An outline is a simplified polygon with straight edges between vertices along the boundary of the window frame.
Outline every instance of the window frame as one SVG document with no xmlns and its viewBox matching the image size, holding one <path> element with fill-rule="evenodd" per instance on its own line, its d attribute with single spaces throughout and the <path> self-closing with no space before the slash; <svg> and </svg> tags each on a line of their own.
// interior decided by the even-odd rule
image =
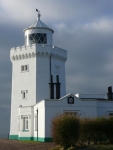
<svg viewBox="0 0 113 150">
<path fill-rule="evenodd" d="M 44 33 L 40 32 L 38 33 L 33 33 L 28 35 L 28 37 L 30 44 L 35 44 L 33 43 L 42 44 L 47 44 L 47 33 Z"/>
<path fill-rule="evenodd" d="M 27 90 L 21 90 L 21 99 L 23 100 L 27 100 Z"/>
<path fill-rule="evenodd" d="M 21 65 L 21 72 L 28 72 L 29 70 L 29 65 L 27 64 L 25 65 Z"/>
<path fill-rule="evenodd" d="M 23 116 L 23 131 L 28 131 L 29 129 L 29 117 L 27 116 Z"/>
<path fill-rule="evenodd" d="M 60 66 L 56 65 L 55 66 L 55 73 L 60 74 Z"/>
<path fill-rule="evenodd" d="M 67 103 L 70 104 L 74 104 L 74 97 L 70 96 L 68 97 L 67 98 Z"/>
<path fill-rule="evenodd" d="M 78 110 L 63 110 L 63 114 L 71 116 L 77 116 L 77 118 L 80 114 L 80 111 Z"/>
</svg>

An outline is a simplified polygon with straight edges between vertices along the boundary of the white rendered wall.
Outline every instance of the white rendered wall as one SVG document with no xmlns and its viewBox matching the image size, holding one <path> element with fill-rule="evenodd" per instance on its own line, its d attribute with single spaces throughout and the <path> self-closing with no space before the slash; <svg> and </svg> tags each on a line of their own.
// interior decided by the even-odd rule
<svg viewBox="0 0 113 150">
<path fill-rule="evenodd" d="M 34 128 L 33 124 L 34 120 L 34 112 L 33 107 L 20 107 L 19 110 L 19 116 L 20 130 L 18 130 L 18 138 L 22 139 L 20 138 L 25 137 L 23 138 L 28 137 L 26 138 L 30 137 L 33 137 L 34 135 Z M 28 116 L 28 132 L 24 132 L 23 129 L 23 116 Z"/>
<path fill-rule="evenodd" d="M 38 138 L 44 138 L 45 136 L 45 125 L 46 127 L 45 120 L 45 106 L 44 108 L 45 104 L 45 102 L 43 99 L 41 102 L 37 103 L 34 107 L 34 115 L 35 115 L 37 111 L 35 110 L 38 110 Z M 37 138 L 37 131 L 34 130 L 34 137 Z M 34 121 L 34 126 L 35 124 L 35 119 Z"/>
<path fill-rule="evenodd" d="M 56 84 L 56 75 L 59 75 L 59 81 L 61 84 L 60 86 L 61 90 L 61 94 L 60 92 L 61 96 L 60 94 L 61 98 L 62 96 L 66 95 L 66 90 L 65 77 L 65 62 L 57 60 L 58 59 L 54 59 L 52 58 L 51 60 L 52 64 L 51 62 L 52 66 L 51 64 L 52 72 L 51 72 L 53 76 L 53 80 Z M 59 73 L 55 71 L 55 66 L 59 66 L 60 68 L 60 72 Z"/>
<path fill-rule="evenodd" d="M 64 50 L 57 48 L 52 48 L 52 46 L 50 45 L 37 45 L 36 48 L 37 57 L 36 62 L 37 63 L 36 68 L 37 72 L 36 70 L 37 77 L 36 84 L 37 102 L 41 101 L 40 100 L 49 98 L 49 84 L 47 83 L 50 83 L 50 54 L 51 56 L 51 75 L 53 75 L 54 81 L 55 83 L 56 81 L 56 75 L 59 75 L 60 80 L 61 84 L 61 96 L 64 96 L 66 93 L 65 76 L 65 62 L 67 58 L 67 52 Z M 60 72 L 59 74 L 55 72 L 55 67 L 56 65 L 60 67 Z"/>
<path fill-rule="evenodd" d="M 74 97 L 74 104 L 68 104 L 67 101 L 67 97 L 71 96 L 69 95 L 65 96 L 66 97 L 59 99 L 61 100 L 45 100 L 45 125 L 46 123 L 45 130 L 45 137 L 51 137 L 51 123 L 53 118 L 58 115 L 63 113 L 65 111 L 73 111 L 77 112 L 79 117 L 82 118 L 86 118 L 103 117 L 108 117 L 108 113 L 111 112 L 113 113 L 113 101 L 104 101 L 90 100 L 84 99 L 86 100 L 82 100 L 78 98 Z"/>
<path fill-rule="evenodd" d="M 65 111 L 73 111 L 77 112 L 79 117 L 81 118 L 86 117 L 91 117 L 89 118 L 96 117 L 97 117 L 97 110 L 96 103 L 97 105 L 96 101 L 83 101 L 79 99 L 75 98 L 74 97 L 75 103 L 70 105 L 70 104 L 67 103 L 67 97 L 61 100 L 45 100 L 45 125 L 46 123 L 45 130 L 45 137 L 51 137 L 51 125 L 52 119 L 56 116 L 61 114 Z"/>
<path fill-rule="evenodd" d="M 113 114 L 113 101 L 97 101 L 97 113 L 98 117 L 103 116 L 104 117 L 108 117 L 110 112 L 112 112 Z"/>
<path fill-rule="evenodd" d="M 14 60 L 13 58 L 12 63 L 12 91 L 11 108 L 11 113 L 10 130 L 10 134 L 13 135 L 17 135 L 18 129 L 18 125 L 17 127 L 18 121 L 18 109 L 20 105 L 25 106 L 30 106 L 35 104 L 36 102 L 36 58 L 33 58 L 19 59 L 19 55 L 28 54 L 33 52 L 34 54 L 35 52 L 35 47 L 32 47 L 32 49 L 29 47 L 19 47 L 15 49 L 11 49 L 11 59 L 14 55 L 16 59 L 17 56 L 19 60 Z M 24 72 L 21 72 L 21 65 L 28 65 L 29 67 L 28 71 Z M 22 90 L 26 90 L 27 92 L 27 98 L 23 100 L 22 98 L 22 94 L 21 92 Z"/>
<path fill-rule="evenodd" d="M 34 44 L 30 46 L 25 46 L 14 48 L 11 49 L 10 56 L 12 63 L 12 91 L 11 110 L 10 133 L 12 135 L 17 135 L 18 131 L 17 127 L 18 117 L 18 109 L 20 105 L 25 106 L 31 106 L 35 104 L 41 100 L 47 98 L 49 98 L 49 90 L 50 74 L 50 55 L 52 55 L 51 67 L 51 71 L 55 81 L 56 81 L 56 74 L 54 70 L 55 65 L 59 65 L 61 69 L 59 76 L 60 76 L 61 88 L 61 96 L 64 96 L 66 92 L 65 85 L 65 62 L 67 58 L 67 53 L 65 50 L 59 49 L 54 47 L 53 49 L 51 45 L 42 45 Z M 23 65 L 28 65 L 29 70 L 25 72 L 21 72 L 21 66 Z M 22 95 L 21 91 L 22 91 L 25 90 L 27 96 L 25 100 L 22 100 Z"/>
</svg>

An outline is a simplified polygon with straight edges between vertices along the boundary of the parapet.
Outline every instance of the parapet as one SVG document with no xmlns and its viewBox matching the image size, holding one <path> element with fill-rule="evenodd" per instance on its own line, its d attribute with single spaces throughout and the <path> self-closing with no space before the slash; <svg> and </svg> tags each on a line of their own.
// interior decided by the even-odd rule
<svg viewBox="0 0 113 150">
<path fill-rule="evenodd" d="M 11 48 L 10 53 L 10 59 L 11 61 L 15 61 L 23 59 L 27 59 L 37 57 L 50 57 L 50 56 L 55 59 L 57 59 L 61 61 L 64 61 L 64 63 L 67 59 L 67 51 L 63 49 L 50 45 L 46 45 L 42 44 L 41 45 L 37 44 L 33 44 L 29 46 L 22 46 Z"/>
</svg>

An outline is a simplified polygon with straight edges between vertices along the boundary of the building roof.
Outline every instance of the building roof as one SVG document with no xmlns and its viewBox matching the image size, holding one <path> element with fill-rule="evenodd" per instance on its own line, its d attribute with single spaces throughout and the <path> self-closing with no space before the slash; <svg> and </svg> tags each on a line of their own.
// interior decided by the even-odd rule
<svg viewBox="0 0 113 150">
<path fill-rule="evenodd" d="M 39 12 L 37 15 L 37 20 L 29 27 L 23 30 L 25 31 L 29 29 L 36 28 L 48 29 L 52 31 L 53 34 L 54 32 L 54 31 L 46 25 L 40 20 L 41 14 Z"/>
</svg>

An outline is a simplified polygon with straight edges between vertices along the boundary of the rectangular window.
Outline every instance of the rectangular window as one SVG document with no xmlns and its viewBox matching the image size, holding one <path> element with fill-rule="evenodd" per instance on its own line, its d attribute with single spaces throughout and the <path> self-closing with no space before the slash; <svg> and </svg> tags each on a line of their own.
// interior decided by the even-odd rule
<svg viewBox="0 0 113 150">
<path fill-rule="evenodd" d="M 60 66 L 55 66 L 55 73 L 60 74 Z"/>
<path fill-rule="evenodd" d="M 76 111 L 67 111 L 69 110 L 62 112 L 66 115 L 73 116 L 77 116 L 78 114 L 78 112 Z"/>
<path fill-rule="evenodd" d="M 28 65 L 22 65 L 21 68 L 21 72 L 25 72 L 28 71 Z"/>
<path fill-rule="evenodd" d="M 25 66 L 25 71 L 29 70 L 28 69 L 28 66 L 26 64 Z"/>
<path fill-rule="evenodd" d="M 21 66 L 21 71 L 24 71 L 24 66 Z"/>
<path fill-rule="evenodd" d="M 22 92 L 22 99 L 25 99 L 25 92 Z"/>
<path fill-rule="evenodd" d="M 70 115 L 76 116 L 77 114 L 77 112 L 66 112 L 63 114 Z"/>
<path fill-rule="evenodd" d="M 27 91 L 25 90 L 22 90 L 21 92 L 23 101 L 25 99 L 27 99 Z"/>
<path fill-rule="evenodd" d="M 28 130 L 28 116 L 24 116 L 23 119 L 23 130 Z"/>
</svg>

